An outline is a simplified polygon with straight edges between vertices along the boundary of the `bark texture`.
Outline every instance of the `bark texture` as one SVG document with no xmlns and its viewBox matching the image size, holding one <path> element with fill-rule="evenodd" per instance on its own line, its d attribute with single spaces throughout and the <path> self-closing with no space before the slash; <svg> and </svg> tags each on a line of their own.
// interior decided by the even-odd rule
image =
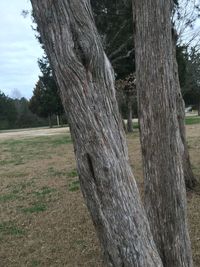
<svg viewBox="0 0 200 267">
<path fill-rule="evenodd" d="M 192 267 L 192 259 L 190 243 L 187 226 L 186 213 L 186 198 L 182 159 L 183 145 L 180 134 L 176 106 L 176 81 L 174 78 L 174 59 L 170 17 L 171 11 L 171 1 L 151 0 L 134 0 L 135 28 L 136 34 L 135 39 L 136 61 L 136 80 L 138 92 L 139 112 L 142 151 L 144 167 L 145 191 L 145 206 L 155 241 L 164 266 L 167 267 Z"/>
<path fill-rule="evenodd" d="M 178 69 L 177 62 L 175 62 L 175 73 L 177 84 L 176 91 L 177 89 L 177 102 L 176 100 L 177 108 L 177 115 L 179 126 L 181 138 L 183 144 L 182 151 L 182 160 L 184 176 L 185 184 L 188 189 L 193 189 L 197 183 L 197 181 L 193 173 L 191 165 L 188 147 L 186 139 L 185 119 L 185 106 L 180 87 L 178 73 Z"/>
<path fill-rule="evenodd" d="M 32 0 L 33 12 L 45 45 L 46 51 L 57 79 L 61 92 L 62 100 L 69 117 L 81 187 L 85 199 L 103 249 L 107 265 L 113 267 L 150 267 L 163 266 L 156 249 L 145 213 L 141 203 L 137 187 L 128 161 L 128 157 L 124 134 L 115 96 L 113 70 L 103 50 L 99 36 L 95 27 L 89 0 Z"/>
<path fill-rule="evenodd" d="M 177 96 L 176 97 L 177 111 L 177 115 L 182 143 L 183 143 L 182 150 L 182 161 L 184 176 L 185 184 L 188 189 L 193 189 L 195 186 L 197 182 L 192 170 L 190 159 L 188 147 L 186 139 L 185 118 L 185 106 L 181 91 L 180 82 L 179 83 L 178 65 L 176 59 L 176 35 L 172 35 L 173 44 L 174 60 L 174 77 L 176 84 L 176 92 Z M 173 32 L 175 32 L 174 29 Z"/>
</svg>

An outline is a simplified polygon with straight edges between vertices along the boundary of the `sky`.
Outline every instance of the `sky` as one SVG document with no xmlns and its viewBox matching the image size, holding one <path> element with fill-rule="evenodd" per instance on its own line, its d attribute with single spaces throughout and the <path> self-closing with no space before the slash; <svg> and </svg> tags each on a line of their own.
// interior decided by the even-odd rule
<svg viewBox="0 0 200 267">
<path fill-rule="evenodd" d="M 16 98 L 25 97 L 29 99 L 32 95 L 32 92 L 37 81 L 40 73 L 37 63 L 38 58 L 41 58 L 43 54 L 43 50 L 41 49 L 40 45 L 35 37 L 35 34 L 31 27 L 32 23 L 30 15 L 25 18 L 21 15 L 22 10 L 31 10 L 30 0 L 0 0 L 0 73 L 0 91 L 4 92 L 8 96 Z"/>
<path fill-rule="evenodd" d="M 31 27 L 32 23 L 30 15 L 25 18 L 21 15 L 23 10 L 31 10 L 30 0 L 0 0 L 0 73 L 0 91 L 3 91 L 7 95 L 14 98 L 26 97 L 28 99 L 32 96 L 32 92 L 40 74 L 39 68 L 37 62 L 38 58 L 41 58 L 43 54 L 43 50 L 41 49 L 40 45 L 35 37 L 35 34 Z M 200 23 L 198 22 L 198 27 L 200 27 Z"/>
</svg>

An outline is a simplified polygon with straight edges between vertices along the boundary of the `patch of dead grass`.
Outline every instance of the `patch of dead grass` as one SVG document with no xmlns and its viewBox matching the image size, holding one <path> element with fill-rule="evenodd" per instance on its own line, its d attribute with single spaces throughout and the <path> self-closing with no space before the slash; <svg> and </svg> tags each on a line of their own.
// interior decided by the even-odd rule
<svg viewBox="0 0 200 267">
<path fill-rule="evenodd" d="M 59 135 L 40 138 L 39 146 L 33 139 L 21 140 L 12 144 L 7 140 L 1 143 L 0 150 L 1 160 L 15 160 L 15 157 L 23 157 L 23 164 L 17 165 L 12 161 L 0 166 L 0 231 L 2 223 L 2 229 L 7 232 L 2 234 L 0 242 L 0 265 L 8 267 L 25 266 L 31 267 L 38 266 L 46 267 L 52 266 L 58 267 L 62 266 L 73 267 L 103 267 L 99 245 L 89 215 L 79 188 L 75 162 L 72 144 L 66 140 L 64 135 Z M 195 265 L 200 267 L 200 225 L 199 214 L 200 188 L 196 188 L 196 192 L 188 192 L 188 209 L 191 235 Z M 129 149 L 130 161 L 135 176 L 141 192 L 143 187 L 141 154 L 140 149 L 139 136 L 138 132 L 127 136 Z M 200 150 L 196 148 L 200 142 L 200 129 L 199 125 L 192 125 L 187 127 L 191 158 L 194 168 L 196 174 L 200 173 Z M 76 190 L 69 189 L 76 186 Z"/>
</svg>

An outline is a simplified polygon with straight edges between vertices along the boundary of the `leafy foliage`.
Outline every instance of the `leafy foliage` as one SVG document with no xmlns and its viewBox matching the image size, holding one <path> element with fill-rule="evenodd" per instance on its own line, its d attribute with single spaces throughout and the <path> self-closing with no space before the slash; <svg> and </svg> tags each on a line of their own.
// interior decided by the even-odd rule
<svg viewBox="0 0 200 267">
<path fill-rule="evenodd" d="M 199 105 L 200 105 L 200 52 L 194 48 L 192 48 L 189 53 L 186 59 L 186 66 L 185 79 L 185 83 L 183 87 L 183 93 L 186 103 L 190 104 Z"/>
<path fill-rule="evenodd" d="M 46 120 L 40 118 L 31 112 L 29 108 L 29 102 L 28 100 L 24 98 L 18 99 L 13 99 L 0 92 L 0 129 L 7 129 L 24 128 L 31 127 L 44 126 L 49 124 Z"/>
<path fill-rule="evenodd" d="M 5 93 L 0 92 L 0 120 L 1 124 L 0 129 L 3 128 L 11 128 L 15 124 L 17 117 L 17 113 L 15 105 L 13 100 L 4 94 Z"/>
<path fill-rule="evenodd" d="M 54 114 L 59 115 L 63 114 L 63 109 L 61 101 L 59 95 L 58 88 L 52 74 L 52 71 L 49 64 L 48 60 L 46 56 L 43 57 L 43 58 L 38 61 L 39 66 L 42 73 L 42 76 L 40 76 L 38 81 L 33 92 L 33 96 L 30 100 L 30 107 L 31 111 L 39 116 L 46 118 L 46 117 L 51 116 Z"/>
<path fill-rule="evenodd" d="M 132 14 L 131 1 L 128 1 L 125 6 L 124 1 L 112 0 L 108 0 L 100 1 L 92 0 L 91 3 L 93 9 L 95 21 L 103 42 L 104 48 L 113 66 L 118 79 L 122 79 L 135 70 L 134 62 L 133 29 L 133 19 Z"/>
</svg>

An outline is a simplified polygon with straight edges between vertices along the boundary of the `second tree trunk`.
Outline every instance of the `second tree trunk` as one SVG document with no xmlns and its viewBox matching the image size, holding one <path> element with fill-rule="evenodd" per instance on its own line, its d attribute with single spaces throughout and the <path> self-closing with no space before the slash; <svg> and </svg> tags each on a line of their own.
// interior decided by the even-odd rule
<svg viewBox="0 0 200 267">
<path fill-rule="evenodd" d="M 186 196 L 182 160 L 182 155 L 183 145 L 180 134 L 177 116 L 176 101 L 176 81 L 174 77 L 174 60 L 170 18 L 171 14 L 171 1 L 149 0 L 135 0 L 135 14 L 136 32 L 135 41 L 137 77 L 136 77 L 138 93 L 140 130 L 141 132 L 141 142 L 144 167 L 145 195 L 145 206 L 155 241 L 165 267 L 192 267 L 192 259 L 190 243 L 188 232 L 186 214 Z"/>
</svg>

